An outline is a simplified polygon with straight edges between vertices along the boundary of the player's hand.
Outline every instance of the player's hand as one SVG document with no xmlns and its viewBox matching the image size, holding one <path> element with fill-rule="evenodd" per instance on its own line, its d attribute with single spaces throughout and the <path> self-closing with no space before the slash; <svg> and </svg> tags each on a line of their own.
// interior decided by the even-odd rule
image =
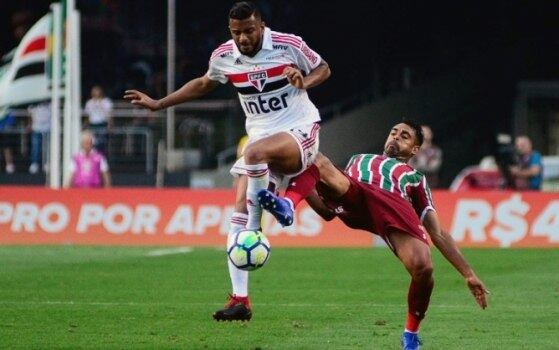
<svg viewBox="0 0 559 350">
<path fill-rule="evenodd" d="M 470 277 L 466 278 L 467 285 L 470 290 L 476 301 L 482 309 L 486 309 L 487 305 L 486 295 L 490 293 L 485 287 L 482 281 L 475 275 Z"/>
<path fill-rule="evenodd" d="M 519 174 L 520 170 L 521 169 L 517 166 L 510 166 L 509 169 L 511 175 L 516 176 Z"/>
<path fill-rule="evenodd" d="M 155 111 L 161 109 L 157 101 L 151 98 L 146 94 L 136 90 L 126 90 L 125 92 L 124 99 L 129 100 L 132 104 L 140 106 L 152 110 L 150 111 Z"/>
<path fill-rule="evenodd" d="M 290 84 L 298 88 L 299 89 L 303 89 L 305 88 L 304 83 L 303 76 L 300 70 L 297 69 L 293 67 L 286 67 L 283 72 L 283 73 L 287 78 Z"/>
</svg>

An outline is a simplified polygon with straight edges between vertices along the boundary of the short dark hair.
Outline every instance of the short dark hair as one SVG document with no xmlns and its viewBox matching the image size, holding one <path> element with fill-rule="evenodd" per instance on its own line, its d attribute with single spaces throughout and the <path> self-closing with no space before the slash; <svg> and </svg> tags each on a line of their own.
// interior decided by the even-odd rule
<svg viewBox="0 0 559 350">
<path fill-rule="evenodd" d="M 413 120 L 405 118 L 401 122 L 409 126 L 413 129 L 414 129 L 415 133 L 416 145 L 421 146 L 422 145 L 424 141 L 424 137 L 422 127 L 421 125 Z"/>
<path fill-rule="evenodd" d="M 261 19 L 261 14 L 259 9 L 254 2 L 250 1 L 242 1 L 234 4 L 229 12 L 229 19 L 241 20 L 245 20 L 249 18 L 254 15 L 255 19 Z"/>
</svg>

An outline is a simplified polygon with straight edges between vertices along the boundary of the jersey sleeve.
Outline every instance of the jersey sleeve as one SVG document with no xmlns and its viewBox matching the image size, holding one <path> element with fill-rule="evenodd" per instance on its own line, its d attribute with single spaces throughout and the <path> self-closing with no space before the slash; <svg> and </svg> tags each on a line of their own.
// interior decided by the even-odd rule
<svg viewBox="0 0 559 350">
<path fill-rule="evenodd" d="M 104 103 L 105 108 L 107 113 L 111 113 L 111 112 L 113 109 L 113 103 L 109 98 L 105 98 Z"/>
<path fill-rule="evenodd" d="M 84 109 L 86 114 L 89 115 L 90 115 L 92 111 L 91 100 L 88 100 L 85 105 L 85 108 Z"/>
<path fill-rule="evenodd" d="M 224 72 L 220 67 L 221 66 L 219 61 L 220 57 L 219 56 L 217 57 L 209 60 L 209 67 L 207 72 L 206 75 L 209 79 L 214 81 L 218 81 L 222 84 L 226 84 L 228 81 L 228 79 Z"/>
<path fill-rule="evenodd" d="M 533 152 L 529 160 L 529 165 L 532 166 L 539 166 L 541 169 L 542 165 L 542 161 L 541 156 L 538 152 Z"/>
<path fill-rule="evenodd" d="M 422 176 L 422 179 L 419 185 L 412 188 L 412 195 L 411 197 L 412 201 L 412 205 L 421 222 L 422 222 L 429 210 L 435 211 L 435 207 L 432 198 L 431 191 L 427 183 L 425 176 Z"/>
<path fill-rule="evenodd" d="M 357 154 L 355 155 L 353 155 L 349 160 L 345 168 L 345 172 L 349 171 L 350 169 L 355 163 L 359 155 Z"/>
<path fill-rule="evenodd" d="M 300 43 L 297 48 L 293 46 L 290 46 L 291 53 L 293 57 L 295 65 L 307 74 L 308 74 L 313 70 L 318 67 L 322 60 L 321 56 L 309 47 L 307 45 L 302 39 Z"/>
</svg>

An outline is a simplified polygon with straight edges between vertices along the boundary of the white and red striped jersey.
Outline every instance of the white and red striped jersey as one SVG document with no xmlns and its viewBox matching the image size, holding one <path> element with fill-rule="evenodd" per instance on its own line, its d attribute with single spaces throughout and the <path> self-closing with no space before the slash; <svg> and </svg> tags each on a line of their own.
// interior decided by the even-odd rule
<svg viewBox="0 0 559 350">
<path fill-rule="evenodd" d="M 317 53 L 310 49 L 300 37 L 294 35 L 281 33 L 265 28 L 261 50 L 253 57 L 242 55 L 232 39 L 221 45 L 212 53 L 207 74 L 208 78 L 223 83 L 231 82 L 237 90 L 240 102 L 246 116 L 246 131 L 250 138 L 256 138 L 291 129 L 298 126 L 311 124 L 320 121 L 319 112 L 309 98 L 306 91 L 297 88 L 291 85 L 283 74 L 283 70 L 289 66 L 300 69 L 304 74 L 308 74 L 320 64 L 321 58 Z"/>
<path fill-rule="evenodd" d="M 396 194 L 406 200 L 410 202 L 422 222 L 426 213 L 430 210 L 435 210 L 429 186 L 424 175 L 409 165 L 396 159 L 388 157 L 384 155 L 368 154 L 359 154 L 353 156 L 349 161 L 346 167 L 345 172 L 351 177 L 373 188 L 385 190 Z"/>
</svg>

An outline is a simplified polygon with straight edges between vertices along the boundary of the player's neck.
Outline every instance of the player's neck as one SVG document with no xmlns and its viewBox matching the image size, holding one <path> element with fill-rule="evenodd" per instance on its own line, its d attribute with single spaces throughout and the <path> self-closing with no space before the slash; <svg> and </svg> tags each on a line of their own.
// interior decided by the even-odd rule
<svg viewBox="0 0 559 350">
<path fill-rule="evenodd" d="M 394 159 L 401 162 L 406 163 L 408 162 L 410 158 L 405 158 L 396 156 L 392 156 L 388 154 L 385 152 L 383 152 L 383 155 L 386 157 Z"/>
<path fill-rule="evenodd" d="M 263 45 L 264 35 L 263 33 L 260 41 L 257 47 L 251 54 L 245 55 L 246 56 L 251 57 L 251 58 L 257 55 L 261 50 Z"/>
</svg>

